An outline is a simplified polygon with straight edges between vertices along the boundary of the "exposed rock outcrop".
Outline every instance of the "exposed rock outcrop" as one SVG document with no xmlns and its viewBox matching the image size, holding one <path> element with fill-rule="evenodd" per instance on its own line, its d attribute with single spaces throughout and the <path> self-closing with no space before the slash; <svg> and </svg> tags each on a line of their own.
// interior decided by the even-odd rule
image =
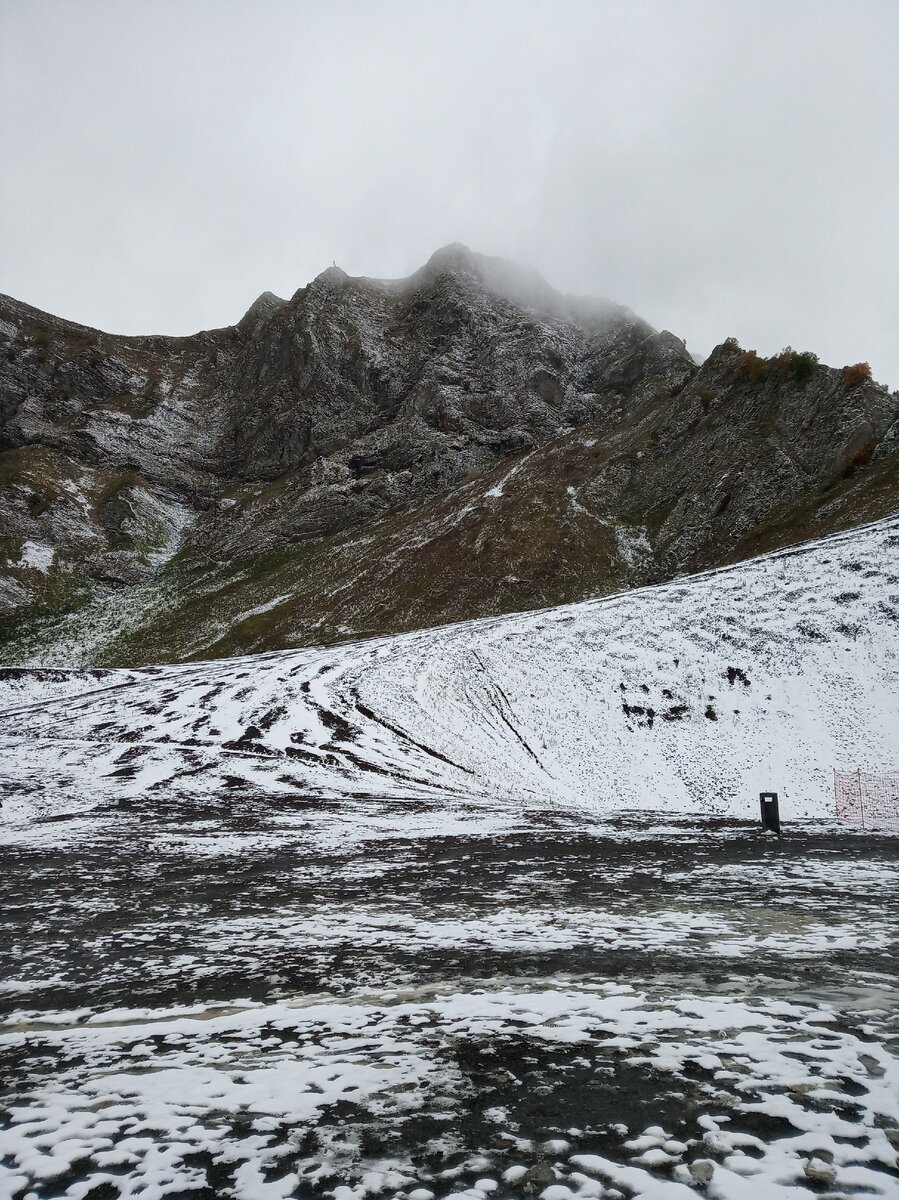
<svg viewBox="0 0 899 1200">
<path fill-rule="evenodd" d="M 6 658 L 21 659 L 36 628 L 55 656 L 66 659 L 66 629 L 101 606 L 108 629 L 87 656 L 103 662 L 255 649 L 381 631 L 582 598 L 707 567 L 883 515 L 895 508 L 899 470 L 899 398 L 868 379 L 851 380 L 805 356 L 786 354 L 766 364 L 727 341 L 698 369 L 681 340 L 611 303 L 562 297 L 535 273 L 449 245 L 406 281 L 361 280 L 331 267 L 287 301 L 263 293 L 235 326 L 183 338 L 121 337 L 89 330 L 3 298 L 0 307 L 0 605 L 8 617 Z"/>
</svg>

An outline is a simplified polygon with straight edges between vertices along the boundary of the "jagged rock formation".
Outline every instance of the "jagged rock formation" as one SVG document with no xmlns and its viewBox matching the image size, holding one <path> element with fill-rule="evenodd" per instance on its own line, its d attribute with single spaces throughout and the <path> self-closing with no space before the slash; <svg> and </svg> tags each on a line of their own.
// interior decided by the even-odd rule
<svg viewBox="0 0 899 1200">
<path fill-rule="evenodd" d="M 7 661 L 139 662 L 285 647 L 581 599 L 717 565 L 893 512 L 899 478 L 899 396 L 793 353 L 766 364 L 727 341 L 698 369 L 680 340 L 611 303 L 564 298 L 534 274 L 451 245 L 403 282 L 352 279 L 333 266 L 288 301 L 264 293 L 236 326 L 181 338 L 124 338 L 90 330 L 0 299 L 0 587 Z"/>
</svg>

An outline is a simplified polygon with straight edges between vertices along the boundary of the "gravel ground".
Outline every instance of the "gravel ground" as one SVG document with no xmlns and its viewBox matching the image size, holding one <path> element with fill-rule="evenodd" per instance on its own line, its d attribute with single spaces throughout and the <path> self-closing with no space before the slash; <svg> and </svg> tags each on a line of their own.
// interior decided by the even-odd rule
<svg viewBox="0 0 899 1200">
<path fill-rule="evenodd" d="M 773 838 L 742 824 L 623 816 L 617 820 L 488 804 L 258 799 L 217 806 L 120 805 L 65 819 L 1 824 L 0 1197 L 29 1197 L 287 1197 L 438 1196 L 642 1197 L 669 1200 L 700 1194 L 731 1200 L 811 1196 L 899 1196 L 899 1031 L 896 952 L 899 941 L 899 838 L 854 834 L 815 822 Z"/>
</svg>

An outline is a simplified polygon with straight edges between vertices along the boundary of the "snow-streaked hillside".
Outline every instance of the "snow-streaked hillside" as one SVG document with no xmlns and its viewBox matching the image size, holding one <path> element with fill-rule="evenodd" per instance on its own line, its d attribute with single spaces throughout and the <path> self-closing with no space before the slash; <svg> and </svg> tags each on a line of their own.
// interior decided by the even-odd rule
<svg viewBox="0 0 899 1200">
<path fill-rule="evenodd" d="M 833 766 L 899 766 L 899 519 L 895 519 L 694 578 L 592 602 L 358 643 L 215 662 L 67 677 L 63 695 L 48 695 L 48 682 L 12 674 L 2 717 L 5 817 L 26 819 L 37 808 L 67 811 L 155 790 L 171 795 L 285 791 L 306 794 L 507 798 L 518 803 L 580 805 L 594 810 L 645 809 L 754 816 L 759 790 L 778 790 L 786 816 L 831 816 Z"/>
</svg>

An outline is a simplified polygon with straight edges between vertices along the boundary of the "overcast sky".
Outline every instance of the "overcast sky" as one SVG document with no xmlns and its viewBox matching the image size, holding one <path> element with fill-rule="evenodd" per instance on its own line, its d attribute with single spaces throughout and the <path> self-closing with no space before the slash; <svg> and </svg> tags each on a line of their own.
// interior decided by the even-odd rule
<svg viewBox="0 0 899 1200">
<path fill-rule="evenodd" d="M 560 290 L 609 297 L 682 336 L 700 357 L 729 334 L 768 355 L 791 343 L 834 365 L 868 359 L 878 379 L 899 388 L 899 0 L 672 0 L 416 1 L 186 0 L 0 0 L 0 290 L 64 316 L 113 331 L 184 333 L 236 321 L 261 290 L 290 295 L 335 260 L 350 274 L 407 275 L 450 240 L 535 266 Z"/>
</svg>

